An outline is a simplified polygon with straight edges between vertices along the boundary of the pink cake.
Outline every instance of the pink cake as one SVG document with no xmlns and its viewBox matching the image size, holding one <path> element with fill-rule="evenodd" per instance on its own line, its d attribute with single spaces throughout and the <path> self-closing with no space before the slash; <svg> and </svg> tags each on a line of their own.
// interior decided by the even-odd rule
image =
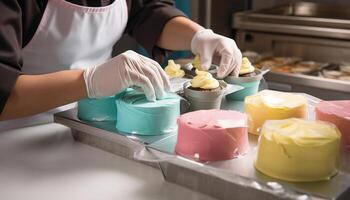
<svg viewBox="0 0 350 200">
<path fill-rule="evenodd" d="M 200 110 L 198 111 L 192 112 L 182 115 L 178 119 L 178 137 L 176 147 L 176 153 L 182 156 L 201 161 L 213 161 L 231 159 L 246 153 L 249 148 L 247 121 L 246 115 L 236 111 L 214 110 Z"/>
<path fill-rule="evenodd" d="M 343 100 L 341 101 L 323 101 L 318 104 L 316 108 L 316 119 L 330 122 L 336 125 L 342 134 L 342 139 L 344 144 L 347 149 L 350 149 L 350 100 Z"/>
</svg>

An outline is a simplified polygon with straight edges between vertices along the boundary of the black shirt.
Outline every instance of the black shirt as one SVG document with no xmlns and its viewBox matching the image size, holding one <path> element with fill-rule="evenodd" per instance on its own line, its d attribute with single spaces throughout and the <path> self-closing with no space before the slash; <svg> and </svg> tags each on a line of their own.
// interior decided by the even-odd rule
<svg viewBox="0 0 350 200">
<path fill-rule="evenodd" d="M 21 51 L 31 40 L 40 22 L 47 4 L 47 0 L 1 0 L 0 3 L 0 76 L 0 114 L 3 109 L 14 85 L 18 77 L 21 73 L 22 64 Z M 128 7 L 129 18 L 125 32 L 137 40 L 137 42 L 145 48 L 152 56 L 157 57 L 165 52 L 155 45 L 166 22 L 172 18 L 178 16 L 184 16 L 183 13 L 175 8 L 172 0 L 126 0 Z M 111 4 L 114 0 L 66 0 L 72 3 L 77 4 L 82 6 L 95 7 L 105 6 Z"/>
</svg>

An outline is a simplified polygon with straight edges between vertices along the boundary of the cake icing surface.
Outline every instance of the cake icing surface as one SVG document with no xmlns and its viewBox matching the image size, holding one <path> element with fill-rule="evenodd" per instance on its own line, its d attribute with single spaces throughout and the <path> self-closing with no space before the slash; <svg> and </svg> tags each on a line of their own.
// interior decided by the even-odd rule
<svg viewBox="0 0 350 200">
<path fill-rule="evenodd" d="M 288 181 L 302 182 L 313 181 L 328 180 L 337 173 L 339 163 L 340 143 L 341 134 L 334 124 L 320 121 L 308 121 L 301 119 L 291 118 L 283 120 L 275 120 L 267 121 L 262 128 L 259 140 L 257 156 L 255 163 L 256 169 L 265 174 L 272 177 Z"/>
<path fill-rule="evenodd" d="M 339 101 L 323 101 L 319 103 L 316 107 L 316 119 L 329 122 L 335 124 L 338 128 L 342 134 L 342 139 L 344 144 L 347 149 L 350 149 L 350 100 L 343 100 Z"/>
<path fill-rule="evenodd" d="M 233 158 L 244 154 L 248 151 L 249 147 L 246 116 L 245 114 L 235 111 L 219 110 L 199 110 L 181 115 L 178 119 L 178 137 L 176 147 L 176 153 L 183 156 L 196 160 L 207 161 L 224 160 Z"/>
<path fill-rule="evenodd" d="M 260 129 L 266 120 L 274 120 L 292 118 L 307 118 L 307 100 L 304 96 L 300 95 L 283 92 L 272 91 L 268 90 L 264 90 L 254 95 L 245 98 L 245 111 L 248 116 L 248 121 L 249 133 L 255 134 L 259 134 Z"/>
<path fill-rule="evenodd" d="M 177 95 L 172 93 L 167 93 L 165 98 L 151 102 L 147 100 L 144 94 L 135 90 L 127 92 L 123 97 L 115 101 L 118 108 L 117 117 L 117 121 L 116 128 L 120 131 L 133 134 L 146 135 L 157 135 L 171 133 L 177 130 L 176 120 L 180 113 L 180 102 L 181 98 Z"/>
<path fill-rule="evenodd" d="M 113 96 L 111 97 L 101 98 L 97 99 L 93 99 L 89 98 L 78 101 L 78 118 L 85 121 L 115 121 L 116 119 L 117 113 L 117 109 L 115 103 L 115 97 Z"/>
</svg>

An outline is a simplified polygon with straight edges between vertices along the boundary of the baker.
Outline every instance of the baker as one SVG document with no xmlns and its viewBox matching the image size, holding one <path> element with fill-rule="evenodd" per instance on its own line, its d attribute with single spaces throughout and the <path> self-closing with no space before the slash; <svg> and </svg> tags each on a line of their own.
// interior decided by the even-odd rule
<svg viewBox="0 0 350 200">
<path fill-rule="evenodd" d="M 166 54 L 168 50 L 190 50 L 201 58 L 202 68 L 208 69 L 213 59 L 219 62 L 218 77 L 222 78 L 231 73 L 237 76 L 241 62 L 241 53 L 232 39 L 216 34 L 212 31 L 204 28 L 185 17 L 183 13 L 175 8 L 173 1 L 141 0 L 41 0 L 33 1 L 3 0 L 0 4 L 0 111 L 0 130 L 41 123 L 53 119 L 51 114 L 68 108 L 62 107 L 83 98 L 96 98 L 113 95 L 130 86 L 138 86 L 142 88 L 148 100 L 152 101 L 162 98 L 165 92 L 169 90 L 169 81 L 159 64 L 155 61 L 130 50 L 111 58 L 113 46 L 121 37 L 125 33 L 136 39 L 138 43 L 144 47 L 156 61 L 160 61 Z"/>
</svg>

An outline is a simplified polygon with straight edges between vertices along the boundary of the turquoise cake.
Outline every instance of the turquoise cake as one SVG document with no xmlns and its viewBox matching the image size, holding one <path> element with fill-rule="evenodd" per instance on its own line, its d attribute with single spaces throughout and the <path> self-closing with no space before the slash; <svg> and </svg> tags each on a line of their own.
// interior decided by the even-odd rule
<svg viewBox="0 0 350 200">
<path fill-rule="evenodd" d="M 114 121 L 116 120 L 117 112 L 115 102 L 115 97 L 113 96 L 111 97 L 110 97 L 95 99 L 88 98 L 78 101 L 78 118 L 85 121 Z"/>
<path fill-rule="evenodd" d="M 179 115 L 180 117 L 180 104 L 181 98 L 177 95 L 172 93 L 168 93 L 164 99 L 153 102 L 147 101 L 147 100 L 144 94 L 136 90 L 129 91 L 121 98 L 116 100 L 116 104 L 118 108 L 117 117 L 117 121 L 116 128 L 122 132 L 140 135 L 156 135 L 172 133 L 177 130 L 177 124 L 176 122 Z"/>
<path fill-rule="evenodd" d="M 115 100 L 123 96 L 126 92 L 126 90 L 124 90 L 116 95 L 108 97 L 95 99 L 89 98 L 88 98 L 78 101 L 78 118 L 85 121 L 116 121 L 117 115 L 117 108 L 115 102 Z"/>
</svg>

